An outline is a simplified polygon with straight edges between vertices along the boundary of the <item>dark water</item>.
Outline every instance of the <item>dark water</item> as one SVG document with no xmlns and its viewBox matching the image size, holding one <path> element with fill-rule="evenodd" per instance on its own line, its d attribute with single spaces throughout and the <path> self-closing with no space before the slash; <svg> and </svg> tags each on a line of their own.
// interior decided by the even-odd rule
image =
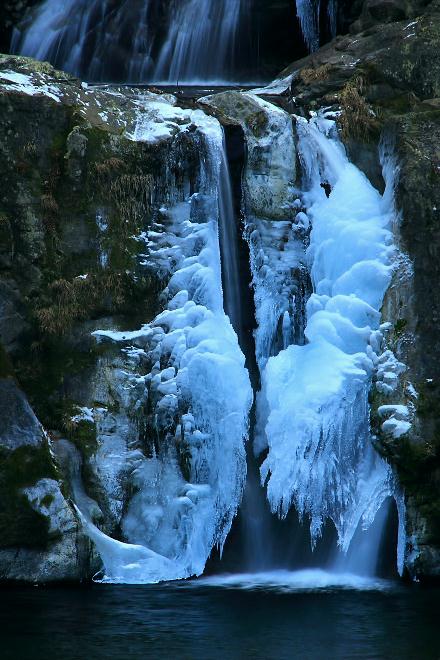
<svg viewBox="0 0 440 660">
<path fill-rule="evenodd" d="M 352 659 L 440 659 L 440 591 L 396 585 L 389 588 L 365 591 L 341 589 L 283 591 L 268 587 L 249 589 L 200 585 L 130 586 L 100 585 L 75 589 L 58 588 L 54 589 L 32 588 L 3 591 L 0 605 L 1 659 L 6 660 L 75 659 L 134 658 L 206 660 L 229 659 Z"/>
</svg>

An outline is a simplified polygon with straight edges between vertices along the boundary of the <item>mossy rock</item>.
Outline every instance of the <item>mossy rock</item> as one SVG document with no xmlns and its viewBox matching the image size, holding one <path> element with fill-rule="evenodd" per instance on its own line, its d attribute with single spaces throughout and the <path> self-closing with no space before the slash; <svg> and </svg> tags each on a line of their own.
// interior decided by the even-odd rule
<svg viewBox="0 0 440 660">
<path fill-rule="evenodd" d="M 88 420 L 81 420 L 75 423 L 70 422 L 67 434 L 69 438 L 75 445 L 80 452 L 83 458 L 87 459 L 95 455 L 99 448 L 99 444 L 97 438 L 97 432 L 96 423 Z"/>
<path fill-rule="evenodd" d="M 38 480 L 45 477 L 56 479 L 57 475 L 53 464 L 47 442 L 45 442 L 39 447 L 22 446 L 13 451 L 0 449 L 0 548 L 16 547 L 39 548 L 45 548 L 50 540 L 49 533 L 49 519 L 33 509 L 27 497 L 22 492 L 23 488 L 34 485 Z"/>
</svg>

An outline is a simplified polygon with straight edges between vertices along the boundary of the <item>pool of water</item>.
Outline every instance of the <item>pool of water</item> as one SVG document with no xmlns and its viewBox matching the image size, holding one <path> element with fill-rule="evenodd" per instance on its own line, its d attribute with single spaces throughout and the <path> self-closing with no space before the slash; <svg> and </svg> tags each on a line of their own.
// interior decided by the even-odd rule
<svg viewBox="0 0 440 660">
<path fill-rule="evenodd" d="M 150 658 L 157 660 L 222 660 L 346 659 L 350 658 L 415 660 L 440 659 L 440 591 L 379 580 L 373 581 L 343 575 L 335 576 L 319 571 L 302 571 L 295 573 L 280 571 L 275 573 L 210 577 L 195 581 L 153 586 L 95 585 L 78 588 L 48 588 L 34 587 L 3 590 L 0 604 L 1 658 L 5 660 L 47 659 L 78 660 Z"/>
</svg>

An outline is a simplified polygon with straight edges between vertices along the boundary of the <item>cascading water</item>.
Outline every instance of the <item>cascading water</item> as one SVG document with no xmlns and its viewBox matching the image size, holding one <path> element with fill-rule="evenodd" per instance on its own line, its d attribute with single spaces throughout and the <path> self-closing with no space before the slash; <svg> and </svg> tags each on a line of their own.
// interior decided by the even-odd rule
<svg viewBox="0 0 440 660">
<path fill-rule="evenodd" d="M 242 349 L 247 359 L 247 365 L 251 372 L 256 370 L 254 355 L 248 355 L 250 350 L 255 354 L 255 346 L 253 342 L 249 345 L 245 326 L 243 292 L 243 276 L 240 266 L 239 243 L 241 230 L 234 203 L 231 177 L 227 153 L 225 135 L 222 144 L 218 186 L 219 216 L 219 232 L 224 308 L 236 333 Z M 270 514 L 264 493 L 260 486 L 257 467 L 252 451 L 253 413 L 251 413 L 250 436 L 247 447 L 247 475 L 241 510 L 242 539 L 241 558 L 243 565 L 250 570 L 259 570 L 271 563 L 271 555 Z"/>
<path fill-rule="evenodd" d="M 315 51 L 321 42 L 335 36 L 337 24 L 337 0 L 297 0 L 280 7 L 267 7 L 259 0 L 125 0 L 118 2 L 107 0 L 44 0 L 27 13 L 22 23 L 15 27 L 12 38 L 11 52 L 50 62 L 55 66 L 91 82 L 113 82 L 135 84 L 221 84 L 266 79 L 285 67 L 293 59 L 305 54 L 304 44 L 309 51 Z M 291 25 L 289 48 L 282 47 L 279 53 L 272 36 L 267 30 L 279 30 L 281 26 L 272 24 L 273 20 Z M 295 20 L 295 6 L 301 29 Z"/>
<path fill-rule="evenodd" d="M 224 308 L 239 339 L 243 339 L 243 325 L 240 283 L 239 261 L 237 239 L 237 225 L 234 208 L 231 181 L 228 162 L 226 153 L 225 140 L 223 139 L 219 177 L 219 232 L 222 273 Z"/>
<path fill-rule="evenodd" d="M 199 0 L 187 0 L 174 6 L 169 23 L 167 36 L 163 43 L 152 78 L 157 81 L 180 82 L 193 82 L 234 80 L 234 73 L 237 69 L 235 61 L 237 32 L 241 15 L 247 16 L 248 0 L 205 0 L 202 7 Z"/>
<path fill-rule="evenodd" d="M 57 67 L 91 81 L 114 80 L 130 83 L 163 82 L 168 84 L 234 80 L 238 69 L 237 54 L 238 50 L 237 37 L 239 25 L 248 18 L 249 0 L 179 0 L 159 5 L 151 0 L 126 0 L 116 5 L 104 0 L 46 0 L 28 19 L 26 23 L 14 32 L 11 51 L 43 60 L 47 60 Z"/>
</svg>

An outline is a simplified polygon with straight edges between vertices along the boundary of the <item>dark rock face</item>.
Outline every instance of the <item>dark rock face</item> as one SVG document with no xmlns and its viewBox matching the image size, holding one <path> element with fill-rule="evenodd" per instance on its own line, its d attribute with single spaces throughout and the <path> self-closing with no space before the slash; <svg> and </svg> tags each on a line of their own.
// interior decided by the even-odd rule
<svg viewBox="0 0 440 660">
<path fill-rule="evenodd" d="M 440 197 L 439 141 L 440 135 L 440 112 L 436 109 L 430 110 L 430 104 L 422 104 L 411 113 L 396 120 L 389 130 L 398 136 L 396 147 L 400 170 L 396 192 L 398 208 L 402 210 L 402 220 L 400 228 L 401 246 L 410 257 L 414 270 L 410 297 L 405 286 L 402 290 L 393 314 L 395 353 L 409 368 L 404 378 L 409 380 L 417 390 L 416 417 L 412 432 L 402 443 L 391 442 L 385 437 L 382 442 L 386 454 L 396 465 L 407 496 L 409 545 L 408 552 L 413 561 L 412 572 L 422 577 L 426 575 L 440 576 L 440 418 L 439 414 L 440 394 L 440 367 L 439 363 L 440 341 L 438 326 L 440 310 L 440 294 L 435 284 L 440 276 L 439 252 L 440 248 L 440 223 L 439 219 Z"/>
<path fill-rule="evenodd" d="M 43 439 L 43 434 L 41 426 L 24 395 L 18 388 L 12 379 L 0 379 L 0 400 L 2 408 L 0 413 L 2 421 L 2 427 L 0 431 L 0 445 L 6 449 L 13 450 L 24 445 L 36 447 L 40 445 Z"/>
<path fill-rule="evenodd" d="M 50 453 L 47 437 L 23 393 L 12 378 L 1 378 L 0 383 L 0 399 L 2 426 L 0 437 L 0 579 L 33 581 L 80 580 L 87 576 L 91 569 L 89 543 L 82 533 L 71 509 L 60 487 L 59 478 Z"/>
<path fill-rule="evenodd" d="M 430 0 L 365 0 L 360 15 L 358 22 L 354 24 L 352 30 L 367 29 L 378 23 L 383 23 L 397 21 L 415 17 L 419 15 L 430 2 Z"/>
</svg>

